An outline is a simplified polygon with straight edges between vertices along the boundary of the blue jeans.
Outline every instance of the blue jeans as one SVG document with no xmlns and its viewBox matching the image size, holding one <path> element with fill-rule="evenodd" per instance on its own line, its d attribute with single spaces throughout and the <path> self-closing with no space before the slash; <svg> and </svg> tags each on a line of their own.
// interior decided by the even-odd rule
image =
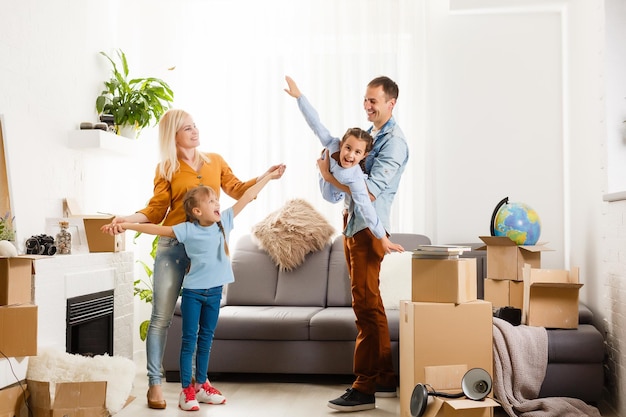
<svg viewBox="0 0 626 417">
<path fill-rule="evenodd" d="M 182 292 L 181 310 L 182 316 L 182 336 L 180 356 L 180 370 L 181 384 L 184 389 L 191 384 L 193 368 L 193 357 L 195 351 L 196 357 L 195 379 L 197 383 L 203 384 L 207 378 L 208 366 L 211 347 L 218 319 L 222 293 L 222 286 L 205 289 L 190 289 L 184 288 Z"/>
<path fill-rule="evenodd" d="M 147 372 L 150 386 L 161 384 L 162 372 L 162 362 L 168 329 L 170 325 L 177 300 L 179 296 L 184 276 L 190 263 L 183 245 L 173 238 L 160 237 L 154 264 L 153 279 L 153 292 L 152 311 L 146 340 Z"/>
</svg>

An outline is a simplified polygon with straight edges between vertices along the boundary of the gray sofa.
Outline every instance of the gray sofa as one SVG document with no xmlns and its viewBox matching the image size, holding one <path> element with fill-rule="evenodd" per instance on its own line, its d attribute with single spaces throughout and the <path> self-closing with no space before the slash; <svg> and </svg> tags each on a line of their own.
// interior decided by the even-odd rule
<svg viewBox="0 0 626 417">
<path fill-rule="evenodd" d="M 597 404 L 601 400 L 604 382 L 604 361 L 606 353 L 603 336 L 593 324 L 593 313 L 584 304 L 579 304 L 579 325 L 577 329 L 548 329 L 548 365 L 539 396 L 540 398 L 551 397 L 572 397 L 581 399 L 589 403 Z"/>
<path fill-rule="evenodd" d="M 269 373 L 292 374 L 352 374 L 353 355 L 356 335 L 355 317 L 351 307 L 351 295 L 341 235 L 321 251 L 308 254 L 303 265 L 290 272 L 280 271 L 265 251 L 258 248 L 250 235 L 244 235 L 236 244 L 232 259 L 235 280 L 226 289 L 212 347 L 209 369 L 209 373 Z M 178 305 L 169 332 L 163 362 L 166 381 L 179 381 L 179 354 L 181 334 L 180 310 Z M 398 371 L 399 337 L 399 310 L 388 310 L 388 316 L 395 370 Z M 394 233 L 391 239 L 409 250 L 420 244 L 430 244 L 430 239 L 424 235 Z"/>
<path fill-rule="evenodd" d="M 267 254 L 247 235 L 238 240 L 232 259 L 235 281 L 227 287 L 213 343 L 209 369 L 210 373 L 322 374 L 352 375 L 354 343 L 356 336 L 355 317 L 351 307 L 351 296 L 341 236 L 321 251 L 309 254 L 301 266 L 290 272 L 281 272 Z M 603 385 L 604 340 L 601 334 L 592 324 L 593 313 L 581 303 L 579 328 L 564 330 L 548 329 L 549 350 L 547 371 L 539 397 L 564 396 L 579 398 L 590 403 L 600 402 Z M 177 308 L 169 332 L 163 362 L 166 381 L 179 382 L 179 355 L 181 332 L 180 308 Z M 399 333 L 399 310 L 387 310 L 394 364 L 398 373 Z M 391 238 L 409 250 L 420 244 L 430 244 L 430 239 L 424 235 L 396 233 Z M 477 262 L 477 279 L 481 285 L 484 278 L 484 268 Z M 483 257 L 482 251 L 471 251 L 478 257 Z"/>
</svg>

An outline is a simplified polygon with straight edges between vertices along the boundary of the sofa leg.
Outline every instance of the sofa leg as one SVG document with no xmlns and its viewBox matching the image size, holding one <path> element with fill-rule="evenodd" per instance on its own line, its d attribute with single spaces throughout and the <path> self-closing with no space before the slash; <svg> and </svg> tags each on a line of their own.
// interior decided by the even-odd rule
<svg viewBox="0 0 626 417">
<path fill-rule="evenodd" d="M 165 378 L 167 382 L 180 382 L 180 372 L 178 371 L 165 371 Z"/>
</svg>

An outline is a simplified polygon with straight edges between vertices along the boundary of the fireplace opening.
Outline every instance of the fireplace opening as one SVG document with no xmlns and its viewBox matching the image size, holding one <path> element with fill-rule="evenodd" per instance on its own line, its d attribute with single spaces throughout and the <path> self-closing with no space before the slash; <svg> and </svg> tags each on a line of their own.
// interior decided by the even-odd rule
<svg viewBox="0 0 626 417">
<path fill-rule="evenodd" d="M 113 357 L 113 324 L 114 294 L 112 290 L 74 297 L 67 299 L 66 351 L 70 353 L 91 356 L 107 354 Z"/>
</svg>

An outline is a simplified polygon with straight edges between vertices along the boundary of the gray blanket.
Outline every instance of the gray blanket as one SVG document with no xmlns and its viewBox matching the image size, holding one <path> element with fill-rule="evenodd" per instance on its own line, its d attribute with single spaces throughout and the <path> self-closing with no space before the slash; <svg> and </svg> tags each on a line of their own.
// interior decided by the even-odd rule
<svg viewBox="0 0 626 417">
<path fill-rule="evenodd" d="M 493 385 L 494 395 L 508 415 L 512 417 L 575 417 L 579 416 L 600 417 L 599 410 L 579 399 L 566 397 L 537 398 L 546 372 L 548 359 L 548 337 L 545 328 L 521 325 L 514 326 L 504 320 L 494 317 L 493 325 L 494 380 Z"/>
</svg>

